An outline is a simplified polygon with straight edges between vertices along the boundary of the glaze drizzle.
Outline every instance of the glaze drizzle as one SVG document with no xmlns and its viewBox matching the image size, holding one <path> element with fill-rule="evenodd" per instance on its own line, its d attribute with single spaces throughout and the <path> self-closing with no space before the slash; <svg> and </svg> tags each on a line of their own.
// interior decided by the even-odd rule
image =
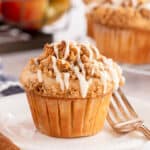
<svg viewBox="0 0 150 150">
<path fill-rule="evenodd" d="M 77 64 L 71 64 L 71 69 L 75 74 L 79 82 L 80 88 L 80 92 L 83 98 L 84 98 L 87 96 L 88 90 L 91 84 L 93 79 L 92 77 L 87 80 L 86 76 L 86 72 L 84 64 L 81 59 L 81 47 L 84 46 L 88 52 L 89 54 L 89 60 L 95 67 L 92 68 L 92 74 L 93 76 L 95 72 L 95 68 L 97 68 L 102 71 L 100 71 L 100 81 L 102 82 L 103 86 L 103 93 L 106 93 L 108 85 L 107 84 L 108 80 L 110 80 L 114 83 L 114 87 L 116 90 L 119 86 L 120 79 L 119 77 L 120 69 L 118 72 L 118 69 L 114 69 L 113 62 L 111 59 L 107 59 L 104 57 L 102 61 L 102 62 L 97 60 L 100 58 L 100 54 L 98 49 L 95 47 L 94 47 L 87 43 L 80 44 L 74 43 L 76 42 L 65 41 L 66 45 L 64 56 L 61 60 L 65 64 L 70 53 L 70 44 L 72 43 L 74 48 L 77 50 Z M 53 44 L 54 52 L 56 56 L 51 56 L 52 60 L 52 66 L 56 77 L 56 81 L 60 84 L 60 87 L 62 91 L 69 89 L 70 75 L 70 73 L 68 72 L 64 73 L 60 72 L 60 71 L 57 65 L 57 59 L 59 59 L 59 53 L 58 44 L 60 44 L 60 41 L 59 43 L 55 43 Z M 39 69 L 37 73 L 39 82 L 42 82 L 42 73 Z M 107 70 L 109 71 L 106 71 L 104 66 L 107 66 Z M 95 55 L 96 57 L 96 58 L 94 57 Z"/>
</svg>

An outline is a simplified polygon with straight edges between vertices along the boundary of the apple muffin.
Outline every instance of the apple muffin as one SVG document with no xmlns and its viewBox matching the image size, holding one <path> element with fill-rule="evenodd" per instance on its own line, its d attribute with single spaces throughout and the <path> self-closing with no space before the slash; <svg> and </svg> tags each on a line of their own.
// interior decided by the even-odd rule
<svg viewBox="0 0 150 150">
<path fill-rule="evenodd" d="M 57 137 L 66 137 L 64 138 L 87 136 L 93 135 L 100 131 L 103 127 L 106 117 L 109 106 L 110 99 L 112 95 L 113 90 L 124 84 L 124 77 L 122 76 L 122 72 L 119 66 L 110 59 L 108 59 L 100 54 L 97 48 L 87 43 L 79 43 L 71 41 L 62 41 L 50 44 L 44 45 L 44 51 L 39 57 L 31 59 L 24 69 L 21 75 L 20 80 L 26 92 L 32 115 L 36 128 L 41 132 L 47 135 Z"/>
<path fill-rule="evenodd" d="M 106 0 L 103 2 L 98 4 L 92 9 L 87 13 L 88 27 L 88 33 L 91 37 L 95 39 L 97 46 L 102 54 L 117 61 L 122 63 L 137 64 L 149 64 L 150 62 L 150 1 L 144 0 Z"/>
</svg>

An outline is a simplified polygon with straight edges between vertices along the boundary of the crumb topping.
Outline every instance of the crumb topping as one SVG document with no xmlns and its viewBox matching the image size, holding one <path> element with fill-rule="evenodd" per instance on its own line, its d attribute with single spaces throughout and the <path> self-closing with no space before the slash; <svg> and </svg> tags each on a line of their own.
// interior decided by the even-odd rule
<svg viewBox="0 0 150 150">
<path fill-rule="evenodd" d="M 150 1 L 148 0 L 105 0 L 95 6 L 89 13 L 91 17 L 95 22 L 100 23 L 104 25 L 107 25 L 117 27 L 115 26 L 122 27 L 127 27 L 145 29 L 150 30 Z"/>
<path fill-rule="evenodd" d="M 128 7 L 134 7 L 135 8 L 141 5 L 145 2 L 147 1 L 145 0 L 105 0 L 101 3 L 104 4 L 109 3 L 109 4 L 117 6 Z"/>
<path fill-rule="evenodd" d="M 150 0 L 84 0 L 85 3 L 89 5 L 93 5 L 93 3 L 96 4 L 97 2 L 97 5 L 105 4 L 109 4 L 117 6 L 128 7 L 138 7 L 138 6 L 143 4 L 149 1 Z"/>
<path fill-rule="evenodd" d="M 106 69 L 104 64 L 101 62 L 104 56 L 100 55 L 98 49 L 88 44 L 79 44 L 70 42 L 69 45 L 69 50 L 66 54 L 67 45 L 65 41 L 61 41 L 61 42 L 53 44 L 46 44 L 44 48 L 44 53 L 35 59 L 36 58 L 32 58 L 30 61 L 30 68 L 32 72 L 36 72 L 39 68 L 44 73 L 50 77 L 55 77 L 55 73 L 52 59 L 53 57 L 57 59 L 56 64 L 60 72 L 63 73 L 69 72 L 70 74 L 70 78 L 77 79 L 77 75 L 76 77 L 74 70 L 73 72 L 72 66 L 76 66 L 78 67 L 80 72 L 84 72 L 86 76 L 86 78 L 92 77 L 99 78 L 99 70 L 104 69 Z M 95 70 L 93 73 L 92 70 Z"/>
<path fill-rule="evenodd" d="M 86 97 L 89 88 L 93 81 L 93 79 L 96 79 L 103 84 L 103 93 L 107 92 L 107 82 L 113 82 L 114 86 L 113 88 L 116 89 L 118 88 L 120 83 L 123 79 L 122 74 L 122 72 L 119 66 L 110 59 L 108 59 L 100 54 L 98 49 L 95 47 L 87 43 L 78 43 L 70 41 L 61 41 L 59 42 L 50 44 L 46 44 L 44 47 L 44 51 L 40 56 L 36 58 L 32 58 L 29 63 L 29 71 L 34 74 L 37 74 L 37 78 L 38 82 L 42 84 L 44 81 L 43 77 L 44 78 L 46 75 L 46 78 L 53 79 L 60 85 L 60 89 L 63 91 L 68 90 L 70 85 L 70 81 L 74 80 L 75 81 L 79 81 L 80 88 L 80 92 L 82 96 L 82 97 Z"/>
</svg>

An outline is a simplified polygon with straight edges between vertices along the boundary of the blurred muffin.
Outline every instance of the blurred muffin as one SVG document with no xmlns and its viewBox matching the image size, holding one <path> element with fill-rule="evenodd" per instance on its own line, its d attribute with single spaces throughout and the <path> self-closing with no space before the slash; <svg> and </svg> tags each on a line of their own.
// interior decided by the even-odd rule
<svg viewBox="0 0 150 150">
<path fill-rule="evenodd" d="M 43 54 L 36 58 L 31 59 L 23 71 L 20 79 L 25 89 L 35 125 L 38 130 L 45 134 L 50 136 L 61 137 L 67 137 L 65 138 L 74 137 L 89 136 L 95 134 L 103 128 L 104 123 L 109 105 L 109 103 L 113 90 L 117 88 L 124 83 L 121 70 L 119 66 L 111 60 L 99 54 L 98 50 L 96 48 L 89 44 L 72 42 L 68 41 L 61 41 L 61 42 L 50 44 L 45 45 Z"/>
<path fill-rule="evenodd" d="M 149 2 L 145 0 L 110 0 L 106 0 L 106 1 L 98 5 L 94 8 L 87 14 L 88 22 L 88 34 L 95 39 L 98 47 L 102 54 L 103 54 L 108 57 L 112 58 L 117 61 L 125 63 L 138 64 L 145 64 L 150 63 L 150 2 Z"/>
</svg>

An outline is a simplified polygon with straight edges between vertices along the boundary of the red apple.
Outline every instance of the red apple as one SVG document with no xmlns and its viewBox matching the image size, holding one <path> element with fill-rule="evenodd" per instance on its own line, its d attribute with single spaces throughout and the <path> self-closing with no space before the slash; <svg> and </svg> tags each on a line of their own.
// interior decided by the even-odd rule
<svg viewBox="0 0 150 150">
<path fill-rule="evenodd" d="M 1 0 L 0 1 L 0 17 L 2 14 L 1 10 L 2 12 L 1 7 Z"/>
<path fill-rule="evenodd" d="M 2 5 L 2 14 L 5 20 L 12 22 L 19 23 L 21 18 L 21 10 L 22 2 L 17 0 L 12 0 L 14 1 L 3 1 L 1 7 Z"/>
<path fill-rule="evenodd" d="M 2 2 L 2 13 L 5 21 L 16 23 L 18 25 L 20 25 L 25 28 L 38 29 L 42 24 L 43 19 L 46 9 L 46 8 L 48 5 L 48 0 L 32 0 L 28 1 L 20 0 L 7 0 Z"/>
<path fill-rule="evenodd" d="M 38 0 L 38 3 L 37 0 L 31 0 L 29 1 L 24 1 L 23 3 L 22 18 L 22 26 L 25 28 L 33 29 L 37 29 L 41 27 L 43 25 L 44 17 L 46 13 L 48 6 L 48 1 L 46 0 Z"/>
<path fill-rule="evenodd" d="M 54 18 L 58 18 L 65 10 L 69 8 L 70 4 L 70 0 L 37 0 L 6 0 L 2 1 L 2 14 L 5 21 L 9 22 L 14 23 L 25 29 L 32 29 L 36 30 L 41 28 L 45 23 L 48 23 L 54 20 Z"/>
</svg>

